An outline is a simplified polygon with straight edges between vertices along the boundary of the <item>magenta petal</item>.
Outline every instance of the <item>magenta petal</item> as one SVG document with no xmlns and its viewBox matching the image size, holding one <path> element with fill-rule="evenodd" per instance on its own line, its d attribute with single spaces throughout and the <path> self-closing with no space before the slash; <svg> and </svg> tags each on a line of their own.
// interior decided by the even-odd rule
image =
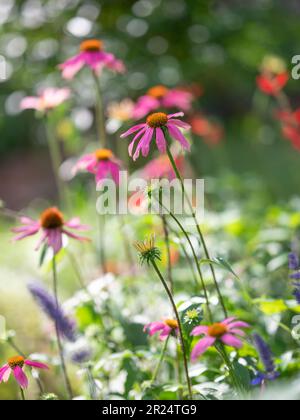
<svg viewBox="0 0 300 420">
<path fill-rule="evenodd" d="M 56 228 L 54 229 L 45 229 L 45 230 L 47 233 L 47 238 L 48 246 L 52 248 L 55 255 L 56 254 L 61 250 L 62 246 L 62 231 L 60 228 Z"/>
<path fill-rule="evenodd" d="M 174 114 L 169 114 L 168 117 L 168 119 L 179 117 L 183 117 L 184 115 L 184 113 L 183 112 L 179 112 Z"/>
<path fill-rule="evenodd" d="M 166 140 L 163 132 L 161 128 L 157 128 L 156 131 L 156 142 L 158 149 L 161 153 L 165 153 L 167 148 Z"/>
<path fill-rule="evenodd" d="M 4 366 L 0 369 L 0 384 L 3 380 L 3 382 L 6 382 L 8 378 L 6 380 L 7 375 L 6 375 L 8 371 L 10 375 L 10 369 L 9 365 L 6 365 Z"/>
<path fill-rule="evenodd" d="M 172 123 L 168 123 L 167 126 L 170 133 L 172 137 L 179 141 L 183 148 L 187 150 L 190 150 L 190 145 L 186 138 L 185 138 L 179 129 Z"/>
<path fill-rule="evenodd" d="M 208 333 L 208 327 L 206 326 L 200 326 L 196 327 L 192 330 L 191 335 L 195 336 L 202 335 L 207 335 Z"/>
<path fill-rule="evenodd" d="M 163 322 L 154 322 L 145 326 L 144 331 L 148 332 L 150 336 L 154 335 L 155 333 L 164 329 L 165 325 Z"/>
<path fill-rule="evenodd" d="M 45 369 L 47 370 L 50 368 L 47 365 L 39 362 L 29 360 L 25 360 L 25 365 L 35 368 L 41 369 Z"/>
<path fill-rule="evenodd" d="M 231 330 L 233 328 L 250 328 L 250 325 L 246 323 L 241 321 L 237 321 L 237 322 L 230 323 L 228 326 L 229 330 Z"/>
<path fill-rule="evenodd" d="M 238 348 L 238 349 L 243 347 L 243 345 L 242 341 L 237 338 L 233 335 L 229 334 L 226 334 L 221 337 L 221 341 L 225 344 L 231 347 Z"/>
<path fill-rule="evenodd" d="M 247 336 L 246 335 L 246 334 L 243 330 L 235 328 L 233 329 L 231 329 L 229 330 L 231 334 L 237 335 L 243 337 Z"/>
<path fill-rule="evenodd" d="M 149 153 L 150 149 L 150 144 L 154 133 L 154 129 L 150 128 L 152 129 L 148 129 L 145 136 L 144 141 L 142 144 L 142 153 L 143 157 L 147 157 Z"/>
<path fill-rule="evenodd" d="M 208 337 L 204 338 L 197 343 L 193 349 L 191 354 L 191 358 L 192 362 L 196 361 L 196 359 L 200 356 L 210 347 L 216 342 L 216 338 L 212 337 Z"/>
<path fill-rule="evenodd" d="M 236 317 L 231 317 L 226 319 L 221 323 L 227 325 L 231 323 L 236 320 Z"/>
<path fill-rule="evenodd" d="M 166 325 L 165 325 L 163 330 L 162 331 L 162 332 L 159 337 L 160 340 L 162 341 L 166 340 L 168 336 L 169 336 L 172 331 L 172 328 Z"/>
<path fill-rule="evenodd" d="M 145 126 L 142 130 L 137 133 L 130 144 L 128 148 L 129 156 L 132 157 L 133 153 L 133 148 L 137 140 L 142 137 L 145 133 L 147 129 Z"/>
<path fill-rule="evenodd" d="M 25 374 L 22 369 L 18 366 L 14 368 L 13 372 L 16 379 L 18 383 L 23 389 L 28 387 L 28 380 Z"/>
<path fill-rule="evenodd" d="M 121 134 L 121 138 L 125 138 L 139 130 L 145 128 L 146 126 L 146 124 L 144 123 L 142 124 L 140 124 L 132 127 L 127 131 L 125 133 Z"/>
</svg>

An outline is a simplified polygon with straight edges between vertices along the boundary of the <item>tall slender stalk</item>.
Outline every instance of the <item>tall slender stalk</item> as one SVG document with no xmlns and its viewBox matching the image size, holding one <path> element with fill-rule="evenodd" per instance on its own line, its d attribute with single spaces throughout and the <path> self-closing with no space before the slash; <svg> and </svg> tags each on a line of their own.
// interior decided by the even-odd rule
<svg viewBox="0 0 300 420">
<path fill-rule="evenodd" d="M 170 290 L 173 296 L 174 293 L 174 284 L 172 272 L 172 267 L 171 254 L 170 243 L 169 232 L 165 215 L 161 215 L 163 227 L 165 241 L 167 252 L 167 263 L 168 279 L 170 287 Z"/>
<path fill-rule="evenodd" d="M 57 322 L 55 320 L 55 327 L 57 342 L 59 353 L 61 364 L 62 371 L 69 399 L 72 400 L 73 398 L 73 394 L 71 384 L 68 375 L 65 361 L 63 348 L 59 330 Z M 53 256 L 52 264 L 53 278 L 53 285 L 54 295 L 57 307 L 58 309 L 59 307 L 58 292 L 57 281 L 56 256 Z"/>
<path fill-rule="evenodd" d="M 177 177 L 180 182 L 183 194 L 185 196 L 194 220 L 200 240 L 202 246 L 206 257 L 210 262 L 211 260 L 207 245 L 201 229 L 198 222 L 197 218 L 189 197 L 186 192 L 184 182 L 174 159 L 171 151 L 169 146 L 167 144 L 167 153 L 171 164 Z M 223 311 L 226 319 L 228 316 L 227 310 L 226 308 L 223 297 L 220 290 L 217 280 L 214 268 L 212 263 L 209 263 L 212 275 L 221 306 L 222 306 Z"/>
<path fill-rule="evenodd" d="M 168 336 L 164 344 L 159 360 L 153 374 L 150 384 L 150 386 L 152 386 L 156 380 L 158 374 L 164 358 L 166 353 L 167 348 L 170 336 Z"/>
<path fill-rule="evenodd" d="M 154 269 L 162 283 L 171 303 L 176 319 L 178 324 L 179 334 L 180 343 L 183 355 L 185 373 L 188 389 L 190 399 L 193 399 L 191 383 L 188 370 L 188 366 L 186 349 L 185 347 L 183 334 L 181 322 L 175 302 L 169 288 L 154 259 L 153 260 L 152 258 L 151 263 Z"/>
<path fill-rule="evenodd" d="M 59 200 L 61 205 L 66 204 L 66 194 L 64 182 L 62 180 L 59 175 L 60 168 L 62 161 L 60 149 L 59 144 L 56 137 L 53 133 L 51 126 L 50 118 L 48 113 L 46 120 L 45 125 L 46 123 L 46 129 L 48 145 L 51 161 L 52 166 L 53 174 L 55 178 L 56 185 L 59 196 Z"/>
<path fill-rule="evenodd" d="M 95 84 L 96 92 L 96 116 L 98 139 L 102 148 L 106 148 L 107 146 L 107 140 L 105 124 L 105 120 L 104 107 L 101 87 L 99 79 L 97 75 L 94 71 L 92 72 Z"/>
<path fill-rule="evenodd" d="M 26 400 L 24 390 L 23 391 L 22 387 L 20 387 L 21 400 L 25 401 Z"/>
</svg>

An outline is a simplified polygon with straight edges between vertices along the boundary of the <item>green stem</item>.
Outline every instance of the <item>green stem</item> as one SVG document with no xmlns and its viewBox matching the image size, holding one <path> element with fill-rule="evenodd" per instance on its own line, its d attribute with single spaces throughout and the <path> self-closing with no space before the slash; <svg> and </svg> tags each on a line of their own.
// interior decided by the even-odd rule
<svg viewBox="0 0 300 420">
<path fill-rule="evenodd" d="M 220 344 L 216 346 L 217 350 L 221 356 L 228 369 L 231 378 L 234 386 L 238 392 L 242 395 L 245 394 L 245 390 L 239 379 L 235 373 L 234 369 L 225 349 L 223 345 L 224 344 Z"/>
<path fill-rule="evenodd" d="M 184 340 L 181 322 L 180 319 L 177 308 L 172 295 L 167 284 L 156 263 L 154 259 L 151 262 L 154 269 L 161 281 L 168 296 L 174 312 L 178 325 L 180 342 L 183 355 L 184 364 L 184 368 L 185 372 L 189 395 L 189 396 L 191 400 L 193 399 L 191 383 L 188 370 L 188 366 L 186 350 Z"/>
<path fill-rule="evenodd" d="M 24 390 L 23 391 L 22 387 L 20 387 L 21 399 L 21 400 L 25 401 L 26 400 Z"/>
<path fill-rule="evenodd" d="M 107 274 L 107 269 L 106 258 L 104 238 L 105 238 L 105 215 L 99 215 L 98 219 L 99 239 L 99 249 L 100 261 L 102 269 L 103 274 Z"/>
<path fill-rule="evenodd" d="M 94 71 L 92 72 L 95 83 L 97 100 L 96 105 L 96 115 L 97 127 L 98 139 L 102 148 L 106 148 L 107 146 L 107 140 L 105 122 L 104 106 L 103 101 L 102 92 L 100 84 L 100 81 L 96 73 Z"/>
<path fill-rule="evenodd" d="M 202 245 L 206 258 L 211 261 L 211 260 L 207 245 L 200 227 L 194 210 L 189 197 L 186 192 L 184 182 L 178 169 L 169 146 L 167 144 L 167 153 L 171 164 L 175 172 L 176 176 L 180 182 L 183 194 L 185 196 L 191 212 L 200 238 L 200 242 Z M 209 263 L 212 275 L 216 289 L 219 299 L 221 305 L 226 319 L 228 317 L 228 313 L 217 281 L 215 272 L 213 264 Z"/>
<path fill-rule="evenodd" d="M 170 216 L 177 224 L 183 233 L 188 242 L 190 247 L 192 251 L 195 262 L 199 276 L 201 284 L 202 289 L 205 297 L 209 318 L 209 320 L 212 324 L 213 318 L 211 310 L 207 291 L 203 276 L 198 259 L 195 249 L 188 234 L 183 226 L 177 217 L 169 210 L 165 207 L 161 201 L 159 201 L 159 203 L 162 207 L 164 209 L 168 212 Z"/>
<path fill-rule="evenodd" d="M 170 243 L 169 232 L 165 215 L 162 215 L 162 221 L 164 233 L 165 242 L 167 251 L 167 259 L 168 275 L 168 279 L 170 287 L 170 290 L 173 296 L 174 293 L 174 284 L 172 270 L 171 251 L 170 247 Z"/>
<path fill-rule="evenodd" d="M 168 336 L 165 342 L 161 353 L 160 358 L 157 365 L 155 369 L 150 383 L 150 387 L 153 385 L 156 380 L 158 374 L 160 370 L 163 360 L 165 356 L 170 336 Z"/>
<path fill-rule="evenodd" d="M 52 165 L 53 173 L 55 180 L 59 196 L 59 200 L 61 205 L 66 204 L 66 195 L 65 186 L 59 175 L 60 168 L 62 161 L 60 149 L 58 141 L 51 128 L 51 124 L 50 120 L 49 115 L 46 121 L 46 128 L 48 144 L 49 151 Z"/>
<path fill-rule="evenodd" d="M 73 394 L 70 382 L 68 375 L 65 361 L 63 348 L 57 322 L 55 320 L 55 327 L 57 342 L 61 364 L 62 371 L 69 399 L 72 400 L 73 398 Z M 58 310 L 59 308 L 57 280 L 56 257 L 54 256 L 52 261 L 53 281 L 53 285 L 54 295 L 57 307 Z"/>
</svg>

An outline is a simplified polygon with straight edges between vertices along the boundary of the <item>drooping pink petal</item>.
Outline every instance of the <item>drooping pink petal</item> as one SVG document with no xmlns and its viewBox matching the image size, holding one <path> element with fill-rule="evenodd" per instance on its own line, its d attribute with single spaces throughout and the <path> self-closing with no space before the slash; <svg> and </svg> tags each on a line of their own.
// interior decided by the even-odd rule
<svg viewBox="0 0 300 420">
<path fill-rule="evenodd" d="M 132 157 L 133 153 L 133 148 L 137 140 L 142 137 L 145 133 L 147 129 L 147 126 L 145 126 L 142 130 L 137 133 L 130 144 L 128 148 L 129 156 Z"/>
<path fill-rule="evenodd" d="M 148 155 L 149 154 L 151 141 L 154 133 L 154 129 L 153 128 L 149 128 L 151 129 L 148 129 L 147 134 L 145 137 L 144 141 L 142 145 L 142 153 L 143 157 L 147 157 Z"/>
<path fill-rule="evenodd" d="M 231 317 L 226 319 L 221 323 L 227 325 L 231 323 L 236 320 L 236 317 Z"/>
<path fill-rule="evenodd" d="M 243 330 L 235 328 L 229 330 L 231 334 L 237 335 L 243 337 L 247 336 L 246 335 L 246 334 Z"/>
<path fill-rule="evenodd" d="M 144 327 L 144 331 L 149 333 L 150 337 L 159 331 L 163 330 L 165 328 L 165 324 L 162 322 L 154 322 L 149 324 Z"/>
<path fill-rule="evenodd" d="M 61 250 L 63 245 L 62 240 L 62 232 L 61 228 L 57 228 L 53 229 L 54 228 L 50 229 L 45 229 L 45 230 L 47 233 L 47 240 L 48 246 L 52 248 L 54 253 L 55 254 L 56 254 Z"/>
<path fill-rule="evenodd" d="M 119 185 L 120 181 L 120 168 L 119 164 L 118 164 L 114 162 L 109 162 L 109 168 L 112 178 L 116 184 L 117 185 Z"/>
<path fill-rule="evenodd" d="M 175 119 L 171 119 L 168 121 L 179 127 L 187 130 L 191 129 L 191 125 L 181 120 Z"/>
<path fill-rule="evenodd" d="M 49 368 L 46 364 L 39 362 L 29 360 L 25 360 L 25 365 L 35 368 L 48 370 Z"/>
<path fill-rule="evenodd" d="M 179 141 L 183 148 L 187 150 L 190 150 L 191 145 L 183 135 L 179 129 L 172 123 L 169 122 L 167 125 L 169 131 L 172 137 L 173 137 L 178 141 Z"/>
<path fill-rule="evenodd" d="M 41 102 L 40 98 L 36 97 L 26 97 L 21 101 L 20 106 L 20 108 L 23 110 L 31 109 L 40 110 L 42 109 Z"/>
<path fill-rule="evenodd" d="M 66 226 L 69 228 L 81 231 L 85 231 L 90 230 L 90 226 L 81 224 L 80 218 L 79 217 L 75 217 L 69 220 L 70 221 L 65 222 L 65 226 Z"/>
<path fill-rule="evenodd" d="M 93 167 L 97 162 L 96 158 L 94 154 L 88 154 L 79 159 L 77 163 L 75 165 L 72 170 L 72 174 L 75 175 L 80 171 L 86 170 L 91 171 L 91 167 Z"/>
<path fill-rule="evenodd" d="M 17 381 L 21 388 L 26 389 L 28 386 L 28 380 L 25 374 L 22 369 L 18 366 L 17 366 L 13 369 L 13 373 Z"/>
<path fill-rule="evenodd" d="M 158 148 L 161 153 L 165 153 L 167 148 L 166 141 L 164 134 L 161 128 L 157 128 L 156 131 L 156 143 Z"/>
<path fill-rule="evenodd" d="M 62 77 L 69 80 L 71 79 L 81 70 L 85 63 L 84 57 L 83 53 L 79 53 L 79 54 L 69 59 L 58 67 L 62 70 Z"/>
<path fill-rule="evenodd" d="M 162 341 L 166 340 L 172 331 L 172 328 L 166 325 L 165 325 L 159 337 L 160 340 Z"/>
<path fill-rule="evenodd" d="M 15 237 L 11 239 L 14 241 L 18 241 L 24 239 L 24 238 L 32 236 L 36 234 L 40 229 L 40 225 L 38 224 L 34 227 L 29 227 L 26 229 L 22 229 L 23 233 L 20 234 L 15 236 Z M 17 227 L 16 229 L 18 229 Z"/>
<path fill-rule="evenodd" d="M 202 335 L 207 335 L 208 333 L 208 328 L 210 327 L 204 326 L 198 326 L 196 327 L 192 330 L 191 335 L 195 336 Z"/>
<path fill-rule="evenodd" d="M 168 116 L 168 120 L 173 119 L 171 118 L 183 117 L 184 115 L 184 113 L 182 112 L 176 112 L 178 113 L 170 114 Z"/>
<path fill-rule="evenodd" d="M 148 126 L 146 125 L 148 124 L 142 123 L 144 124 L 139 124 L 132 127 L 127 131 L 125 133 L 121 134 L 121 138 L 125 138 L 141 129 L 142 129 Z"/>
<path fill-rule="evenodd" d="M 61 232 L 71 238 L 79 241 L 83 241 L 90 242 L 90 238 L 81 236 L 79 235 L 77 235 L 71 232 L 64 229 Z"/>
<path fill-rule="evenodd" d="M 197 343 L 193 349 L 191 355 L 191 359 L 193 362 L 196 361 L 199 356 L 200 356 L 210 347 L 216 342 L 216 338 L 212 337 L 208 337 L 204 338 Z"/>
<path fill-rule="evenodd" d="M 243 345 L 242 341 L 233 335 L 229 334 L 225 334 L 221 337 L 221 341 L 225 344 L 231 347 L 238 348 L 238 349 L 243 347 Z"/>
<path fill-rule="evenodd" d="M 6 365 L 4 365 L 0 370 L 0 384 L 3 380 L 3 382 L 7 382 L 8 379 L 10 374 L 11 369 L 10 368 L 8 364 Z"/>
<path fill-rule="evenodd" d="M 246 323 L 241 321 L 237 321 L 237 322 L 230 323 L 229 322 L 228 327 L 230 331 L 232 328 L 250 328 L 250 325 Z"/>
<path fill-rule="evenodd" d="M 138 144 L 134 154 L 133 156 L 133 160 L 136 161 L 139 157 L 141 149 L 142 150 L 145 143 L 149 137 L 149 131 L 152 129 L 148 128 L 145 131 L 144 135 L 143 135 Z"/>
</svg>

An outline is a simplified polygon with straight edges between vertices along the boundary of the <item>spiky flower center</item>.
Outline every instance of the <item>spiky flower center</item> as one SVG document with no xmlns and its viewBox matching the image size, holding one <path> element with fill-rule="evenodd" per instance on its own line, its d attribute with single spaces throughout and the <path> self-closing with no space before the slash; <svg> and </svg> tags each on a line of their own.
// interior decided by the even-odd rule
<svg viewBox="0 0 300 420">
<path fill-rule="evenodd" d="M 165 322 L 165 324 L 169 327 L 173 329 L 177 329 L 178 327 L 178 322 L 176 320 L 170 319 L 166 319 Z"/>
<path fill-rule="evenodd" d="M 141 263 L 147 262 L 149 264 L 157 259 L 160 260 L 161 258 L 161 253 L 159 249 L 155 246 L 155 240 L 154 236 L 151 236 L 151 237 L 143 242 L 135 242 L 134 246 L 140 255 Z"/>
<path fill-rule="evenodd" d="M 162 85 L 157 85 L 159 86 L 152 87 L 152 88 L 148 90 L 147 94 L 152 97 L 159 99 L 163 98 L 167 93 L 168 93 L 169 89 Z"/>
<path fill-rule="evenodd" d="M 93 39 L 89 40 L 87 40 L 82 42 L 80 46 L 80 50 L 84 52 L 93 51 L 98 52 L 102 50 L 103 48 L 103 42 L 99 40 Z"/>
<path fill-rule="evenodd" d="M 41 214 L 40 219 L 41 226 L 45 229 L 54 229 L 62 227 L 64 223 L 64 218 L 63 214 L 56 208 L 55 207 L 47 209 Z"/>
<path fill-rule="evenodd" d="M 23 368 L 25 360 L 22 356 L 15 356 L 8 359 L 8 364 L 11 369 L 15 369 L 17 366 L 21 368 Z"/>
<path fill-rule="evenodd" d="M 168 118 L 167 114 L 160 112 L 162 113 L 155 113 L 148 116 L 147 121 L 148 126 L 152 128 L 160 128 L 166 126 L 167 122 L 168 122 Z"/>
<path fill-rule="evenodd" d="M 220 337 L 227 333 L 228 331 L 228 330 L 227 326 L 221 323 L 214 323 L 216 324 L 212 324 L 208 329 L 208 335 L 212 337 Z"/>
<path fill-rule="evenodd" d="M 113 152 L 111 150 L 107 149 L 98 149 L 95 153 L 96 159 L 99 161 L 105 161 L 109 160 L 113 158 Z"/>
</svg>

